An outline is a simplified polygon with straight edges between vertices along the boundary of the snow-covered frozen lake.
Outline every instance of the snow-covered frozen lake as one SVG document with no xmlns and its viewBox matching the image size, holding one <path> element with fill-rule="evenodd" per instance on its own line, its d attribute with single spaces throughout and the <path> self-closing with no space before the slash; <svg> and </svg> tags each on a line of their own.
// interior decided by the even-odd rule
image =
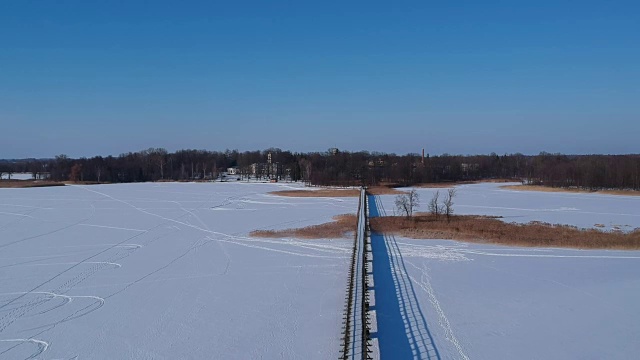
<svg viewBox="0 0 640 360">
<path fill-rule="evenodd" d="M 295 198 L 271 196 L 267 192 L 300 185 L 228 183 L 146 183 L 0 190 L 0 359 L 336 359 L 339 355 L 342 314 L 352 239 L 309 240 L 249 238 L 250 230 L 298 227 L 330 221 L 334 215 L 356 212 L 357 198 Z M 640 252 L 509 248 L 447 241 L 405 239 L 379 235 L 373 239 L 375 284 L 378 310 L 388 316 L 378 319 L 380 353 L 397 360 L 415 354 L 434 359 L 501 359 L 634 358 L 640 351 L 640 308 Z M 519 192 L 499 189 L 494 183 L 459 187 L 456 213 L 501 215 L 513 221 L 544 221 L 590 227 L 595 224 L 640 226 L 640 198 L 599 195 Z M 391 213 L 393 196 L 381 196 L 374 211 Z M 424 204 L 431 190 L 420 189 Z"/>
<path fill-rule="evenodd" d="M 320 359 L 335 358 L 339 348 L 341 320 L 349 252 L 349 240 L 326 240 L 306 241 L 247 238 L 250 230 L 302 226 L 330 221 L 333 215 L 356 211 L 357 199 L 276 198 L 265 193 L 288 186 L 279 184 L 240 184 L 146 183 L 134 184 L 0 190 L 0 359 L 24 359 L 34 356 L 40 359 L 242 359 L 259 358 Z"/>
<path fill-rule="evenodd" d="M 598 224 L 604 225 L 604 230 L 618 229 L 624 231 L 630 231 L 636 228 L 640 228 L 640 196 L 628 196 L 580 193 L 518 191 L 502 189 L 502 185 L 518 185 L 518 183 L 481 183 L 456 186 L 456 195 L 454 199 L 454 210 L 456 214 L 465 215 L 479 215 L 502 216 L 504 221 L 509 222 L 527 223 L 531 221 L 539 221 L 555 224 L 564 224 L 577 226 L 581 228 L 593 228 Z M 436 191 L 440 191 L 440 201 L 444 199 L 447 189 L 427 188 L 416 188 L 421 200 L 418 211 L 427 211 L 427 204 Z M 381 197 L 389 215 L 393 214 L 394 195 L 386 195 Z"/>
<path fill-rule="evenodd" d="M 635 359 L 640 351 L 640 274 L 640 251 L 619 251 L 515 248 L 440 240 L 417 240 L 384 235 L 372 235 L 373 265 L 377 310 L 386 316 L 378 315 L 379 343 L 382 358 L 404 355 L 398 358 L 410 358 L 417 353 L 423 359 Z M 390 212 L 385 204 L 370 197 L 371 216 Z M 378 297 L 382 290 L 387 296 Z M 435 345 L 436 351 L 427 351 Z"/>
</svg>

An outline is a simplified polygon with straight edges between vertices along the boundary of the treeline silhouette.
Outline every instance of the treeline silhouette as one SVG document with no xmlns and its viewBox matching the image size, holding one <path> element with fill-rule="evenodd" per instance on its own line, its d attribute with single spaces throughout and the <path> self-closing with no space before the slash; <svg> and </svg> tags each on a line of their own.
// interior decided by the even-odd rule
<svg viewBox="0 0 640 360">
<path fill-rule="evenodd" d="M 137 182 L 167 180 L 184 181 L 219 179 L 231 167 L 240 179 L 276 179 L 282 181 L 305 181 L 313 185 L 349 186 L 354 185 L 407 185 L 426 183 L 469 181 L 489 179 L 511 179 L 530 184 L 537 184 L 555 187 L 574 187 L 593 190 L 600 189 L 627 189 L 640 190 L 640 155 L 569 155 L 542 153 L 538 155 L 508 154 L 471 155 L 467 156 L 446 154 L 435 156 L 412 154 L 400 155 L 366 151 L 354 152 L 339 151 L 332 149 L 326 152 L 296 153 L 275 148 L 259 151 L 247 151 L 227 150 L 223 152 L 200 150 L 181 150 L 171 153 L 163 149 L 151 149 L 114 156 L 72 159 L 62 154 L 51 159 L 0 160 L 0 173 L 7 174 L 22 172 L 32 173 L 34 178 L 47 177 L 53 181 L 116 182 Z"/>
</svg>

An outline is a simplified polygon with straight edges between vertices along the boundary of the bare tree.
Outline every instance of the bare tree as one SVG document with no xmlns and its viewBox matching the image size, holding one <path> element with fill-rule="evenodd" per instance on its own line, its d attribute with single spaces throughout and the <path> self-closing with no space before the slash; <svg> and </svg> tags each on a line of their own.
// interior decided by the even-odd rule
<svg viewBox="0 0 640 360">
<path fill-rule="evenodd" d="M 453 204 L 454 204 L 453 200 L 454 196 L 455 198 L 456 192 L 455 188 L 452 188 L 448 190 L 447 195 L 443 204 L 444 206 L 444 214 L 446 215 L 447 221 L 448 222 L 450 222 L 451 216 L 452 216 L 454 211 L 453 208 Z"/>
<path fill-rule="evenodd" d="M 416 190 L 412 189 L 409 193 L 405 194 L 401 194 L 396 197 L 395 201 L 395 205 L 399 213 L 407 217 L 412 217 L 414 211 L 419 205 L 419 196 Z"/>
<path fill-rule="evenodd" d="M 429 210 L 431 214 L 435 215 L 436 221 L 442 212 L 442 209 L 440 208 L 439 199 L 439 191 L 436 191 L 436 192 L 431 199 L 428 206 Z"/>
</svg>

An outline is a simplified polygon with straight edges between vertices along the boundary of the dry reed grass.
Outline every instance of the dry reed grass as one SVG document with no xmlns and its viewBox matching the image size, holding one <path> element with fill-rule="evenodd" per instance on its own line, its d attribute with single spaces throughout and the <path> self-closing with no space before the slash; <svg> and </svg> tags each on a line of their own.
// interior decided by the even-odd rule
<svg viewBox="0 0 640 360">
<path fill-rule="evenodd" d="M 334 221 L 318 225 L 314 225 L 301 228 L 280 230 L 258 230 L 250 232 L 250 236 L 268 238 L 279 238 L 290 237 L 310 239 L 333 238 L 340 238 L 344 237 L 348 234 L 353 234 L 357 225 L 357 216 L 350 214 L 334 216 Z"/>
<path fill-rule="evenodd" d="M 396 189 L 391 187 L 381 186 L 373 186 L 375 187 L 371 187 L 367 188 L 367 193 L 371 195 L 393 195 L 406 194 L 407 192 Z"/>
<path fill-rule="evenodd" d="M 61 182 L 47 181 L 20 180 L 0 180 L 0 188 L 28 188 L 45 187 L 60 186 L 64 186 L 65 184 Z"/>
<path fill-rule="evenodd" d="M 593 229 L 579 229 L 572 226 L 533 222 L 526 224 L 506 223 L 495 218 L 479 216 L 454 216 L 449 224 L 443 217 L 437 220 L 431 215 L 422 214 L 412 218 L 398 217 L 382 217 L 370 219 L 372 230 L 380 232 L 392 233 L 412 238 L 423 239 L 448 239 L 482 243 L 489 243 L 512 246 L 535 247 L 553 247 L 595 249 L 640 249 L 640 228 L 628 233 L 614 231 L 610 232 Z"/>
<path fill-rule="evenodd" d="M 416 239 L 442 239 L 525 247 L 557 247 L 564 248 L 636 250 L 640 249 L 640 228 L 628 233 L 617 231 L 603 231 L 595 229 L 581 229 L 571 226 L 534 222 L 526 224 L 506 223 L 494 217 L 476 216 L 454 216 L 449 224 L 442 216 L 436 220 L 433 215 L 419 214 L 411 218 L 390 216 L 371 218 L 370 223 L 373 231 L 395 234 Z M 275 230 L 254 230 L 250 235 L 256 237 L 277 238 L 290 237 L 310 239 L 350 237 L 355 230 L 357 220 L 355 215 L 338 215 L 332 222 L 295 229 Z"/>
<path fill-rule="evenodd" d="M 500 187 L 502 188 L 519 191 L 535 191 L 548 192 L 581 193 L 589 193 L 600 194 L 615 195 L 636 196 L 640 196 L 640 191 L 630 190 L 597 190 L 593 191 L 589 190 L 573 188 L 556 188 L 547 186 L 539 185 L 505 185 Z"/>
</svg>

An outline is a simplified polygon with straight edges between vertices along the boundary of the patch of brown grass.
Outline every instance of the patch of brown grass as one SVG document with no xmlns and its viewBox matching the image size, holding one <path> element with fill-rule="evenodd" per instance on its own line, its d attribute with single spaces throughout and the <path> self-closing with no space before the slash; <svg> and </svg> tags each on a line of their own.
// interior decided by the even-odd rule
<svg viewBox="0 0 640 360">
<path fill-rule="evenodd" d="M 578 193 L 589 193 L 602 194 L 615 195 L 636 196 L 640 196 L 640 191 L 630 190 L 598 190 L 592 191 L 583 189 L 573 188 L 562 188 L 552 187 L 540 185 L 505 185 L 500 188 L 521 191 L 530 191 L 553 192 Z"/>
<path fill-rule="evenodd" d="M 495 218 L 479 216 L 454 216 L 449 224 L 442 217 L 437 221 L 432 215 L 419 215 L 412 218 L 398 217 L 386 217 L 370 218 L 371 230 L 387 233 L 392 233 L 407 237 L 419 239 L 446 239 L 514 246 L 535 247 L 554 247 L 592 249 L 640 249 L 640 228 L 630 233 L 616 232 L 608 232 L 595 229 L 581 229 L 571 226 L 534 222 L 526 224 L 506 223 Z"/>
<path fill-rule="evenodd" d="M 296 229 L 274 230 L 258 230 L 250 232 L 250 236 L 268 238 L 279 238 L 290 237 L 310 239 L 335 238 L 341 238 L 350 233 L 352 234 L 355 230 L 357 225 L 357 219 L 356 215 L 348 214 L 334 216 L 334 221 L 318 225 L 314 225 Z"/>
<path fill-rule="evenodd" d="M 391 187 L 383 186 L 373 186 L 375 187 L 371 187 L 367 188 L 367 193 L 371 195 L 391 195 L 406 194 L 407 192 L 396 189 Z"/>
<path fill-rule="evenodd" d="M 18 180 L 0 180 L 0 188 L 26 188 L 45 187 L 60 186 L 64 186 L 65 184 L 61 182 L 48 181 Z"/>
<path fill-rule="evenodd" d="M 406 237 L 418 239 L 436 239 L 455 240 L 478 243 L 487 243 L 511 246 L 532 247 L 551 247 L 589 249 L 603 249 L 636 250 L 640 249 L 640 228 L 628 233 L 617 231 L 603 231 L 596 229 L 582 229 L 572 226 L 535 222 L 526 224 L 506 223 L 495 217 L 479 216 L 453 216 L 451 222 L 447 222 L 443 216 L 438 219 L 431 215 L 421 213 L 411 218 L 393 216 L 370 218 L 370 222 L 372 231 L 395 234 Z M 277 238 L 290 237 L 311 239 L 348 237 L 353 234 L 357 224 L 357 219 L 355 215 L 348 214 L 336 216 L 332 222 L 295 229 L 275 230 L 254 230 L 250 235 L 256 237 Z"/>
</svg>

